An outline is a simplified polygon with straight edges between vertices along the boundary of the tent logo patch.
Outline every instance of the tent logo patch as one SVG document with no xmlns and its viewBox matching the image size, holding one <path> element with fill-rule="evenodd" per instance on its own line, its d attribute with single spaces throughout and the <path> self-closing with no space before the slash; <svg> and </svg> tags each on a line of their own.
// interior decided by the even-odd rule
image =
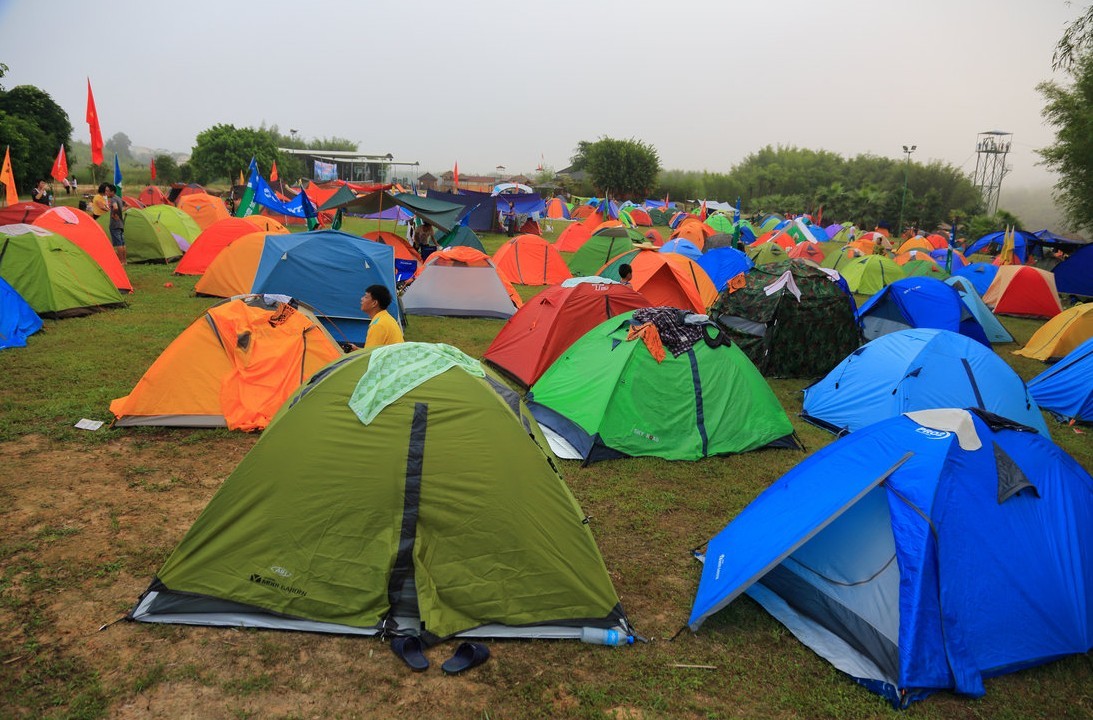
<svg viewBox="0 0 1093 720">
<path fill-rule="evenodd" d="M 307 597 L 307 592 L 298 588 L 291 587 L 280 583 L 274 579 L 264 577 L 255 573 L 249 576 L 249 581 L 279 590 L 284 592 L 302 597 Z"/>
<path fill-rule="evenodd" d="M 659 443 L 659 438 L 655 435 L 642 430 L 638 428 L 633 428 L 633 434 L 655 443 Z"/>
<path fill-rule="evenodd" d="M 293 573 L 286 569 L 280 566 L 271 566 L 270 570 L 280 576 L 285 578 L 289 578 L 293 576 Z"/>
<path fill-rule="evenodd" d="M 915 431 L 932 439 L 943 439 L 951 436 L 951 432 L 934 430 L 929 428 L 919 427 Z"/>
</svg>

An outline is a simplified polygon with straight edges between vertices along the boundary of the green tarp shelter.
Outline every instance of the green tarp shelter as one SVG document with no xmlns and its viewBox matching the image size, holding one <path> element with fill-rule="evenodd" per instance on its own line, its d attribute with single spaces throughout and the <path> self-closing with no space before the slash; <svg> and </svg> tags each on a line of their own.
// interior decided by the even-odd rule
<svg viewBox="0 0 1093 720">
<path fill-rule="evenodd" d="M 522 401 L 496 374 L 449 345 L 405 343 L 353 353 L 321 370 L 284 405 L 235 471 L 229 476 L 167 560 L 130 617 L 140 621 L 290 629 L 355 634 L 420 634 L 427 643 L 460 634 L 508 637 L 580 637 L 581 627 L 620 628 L 631 632 L 585 516 L 559 474 L 541 432 Z"/>
<path fill-rule="evenodd" d="M 45 317 L 67 317 L 88 314 L 103 307 L 122 306 L 124 302 L 117 288 L 99 264 L 85 251 L 64 237 L 39 227 L 23 224 L 0 226 L 0 274 L 39 315 Z"/>
<path fill-rule="evenodd" d="M 360 214 L 371 214 L 381 212 L 397 205 L 404 208 L 422 220 L 443 232 L 447 232 L 456 226 L 467 210 L 463 205 L 430 198 L 423 198 L 413 193 L 404 193 L 392 194 L 383 190 L 378 190 L 337 205 L 332 203 L 333 198 L 322 205 L 321 210 L 330 210 L 340 207 L 345 211 Z"/>
<path fill-rule="evenodd" d="M 664 311 L 664 307 L 620 313 L 589 331 L 560 356 L 533 386 L 527 401 L 558 455 L 590 462 L 617 457 L 650 456 L 673 460 L 695 460 L 709 456 L 744 452 L 768 446 L 796 447 L 792 425 L 770 387 L 746 355 L 733 344 L 700 340 L 678 356 L 669 351 L 659 363 L 642 339 L 627 340 L 630 328 L 636 323 L 642 324 L 645 310 Z M 717 330 L 707 326 L 712 332 L 707 337 L 719 338 Z"/>
<path fill-rule="evenodd" d="M 479 251 L 485 253 L 485 249 L 476 233 L 471 228 L 461 225 L 456 225 L 450 231 L 439 237 L 437 241 L 439 246 L 445 248 L 463 246 L 470 247 Z"/>
</svg>

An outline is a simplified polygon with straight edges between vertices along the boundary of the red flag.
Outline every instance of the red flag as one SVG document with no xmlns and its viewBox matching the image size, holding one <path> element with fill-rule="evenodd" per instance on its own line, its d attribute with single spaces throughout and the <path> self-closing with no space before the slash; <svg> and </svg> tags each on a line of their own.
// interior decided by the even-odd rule
<svg viewBox="0 0 1093 720">
<path fill-rule="evenodd" d="M 88 79 L 88 90 L 86 116 L 86 121 L 89 126 L 92 164 L 102 164 L 103 160 L 103 143 L 99 121 L 89 78 Z"/>
<path fill-rule="evenodd" d="M 669 207 L 669 194 L 666 190 L 666 194 L 664 202 L 664 211 L 668 213 Z"/>
<path fill-rule="evenodd" d="M 269 179 L 271 182 L 275 182 L 279 179 L 277 166 L 276 161 L 273 161 Z"/>
<path fill-rule="evenodd" d="M 51 170 L 51 177 L 59 183 L 64 181 L 68 175 L 68 165 L 63 144 L 62 144 Z"/>
<path fill-rule="evenodd" d="M 0 184 L 6 185 L 5 198 L 6 205 L 10 206 L 19 203 L 18 196 L 10 159 L 10 148 L 6 148 L 3 163 L 0 167 Z"/>
<path fill-rule="evenodd" d="M 819 209 L 817 218 L 815 224 L 818 226 L 822 226 L 823 206 L 821 205 Z"/>
<path fill-rule="evenodd" d="M 154 157 L 150 161 L 150 169 L 151 179 L 154 183 L 157 177 L 156 167 L 154 161 Z"/>
<path fill-rule="evenodd" d="M 707 205 L 705 200 L 703 200 L 701 206 L 700 218 L 703 220 L 706 220 L 708 216 L 707 211 Z"/>
<path fill-rule="evenodd" d="M 453 175 L 453 184 L 455 191 L 458 191 L 459 179 L 458 163 L 456 160 Z"/>
</svg>

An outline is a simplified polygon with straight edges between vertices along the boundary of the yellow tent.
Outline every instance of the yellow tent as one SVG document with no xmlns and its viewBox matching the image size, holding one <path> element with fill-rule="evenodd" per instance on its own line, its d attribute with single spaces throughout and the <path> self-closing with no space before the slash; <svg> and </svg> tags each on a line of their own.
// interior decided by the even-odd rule
<svg viewBox="0 0 1093 720">
<path fill-rule="evenodd" d="M 1093 336 L 1093 303 L 1075 305 L 1047 321 L 1030 339 L 1024 348 L 1013 351 L 1013 354 L 1040 360 L 1045 362 L 1059 359 Z"/>
</svg>

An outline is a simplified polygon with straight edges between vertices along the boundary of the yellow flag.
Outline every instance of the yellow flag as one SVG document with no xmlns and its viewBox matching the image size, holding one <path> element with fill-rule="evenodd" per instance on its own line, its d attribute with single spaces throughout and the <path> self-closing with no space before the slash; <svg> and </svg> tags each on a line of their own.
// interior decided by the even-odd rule
<svg viewBox="0 0 1093 720">
<path fill-rule="evenodd" d="M 5 198 L 5 204 L 9 206 L 17 204 L 19 201 L 14 176 L 12 170 L 10 158 L 10 146 L 5 151 L 2 167 L 0 170 L 0 183 L 6 186 Z"/>
<path fill-rule="evenodd" d="M 1015 240 L 1015 232 L 1013 226 L 1005 228 L 1004 239 L 1002 249 L 1000 255 L 1001 257 L 1000 264 L 1003 265 L 1013 264 L 1014 260 Z"/>
<path fill-rule="evenodd" d="M 239 186 L 243 186 L 246 184 L 244 178 L 242 171 L 240 171 L 237 184 Z"/>
</svg>

